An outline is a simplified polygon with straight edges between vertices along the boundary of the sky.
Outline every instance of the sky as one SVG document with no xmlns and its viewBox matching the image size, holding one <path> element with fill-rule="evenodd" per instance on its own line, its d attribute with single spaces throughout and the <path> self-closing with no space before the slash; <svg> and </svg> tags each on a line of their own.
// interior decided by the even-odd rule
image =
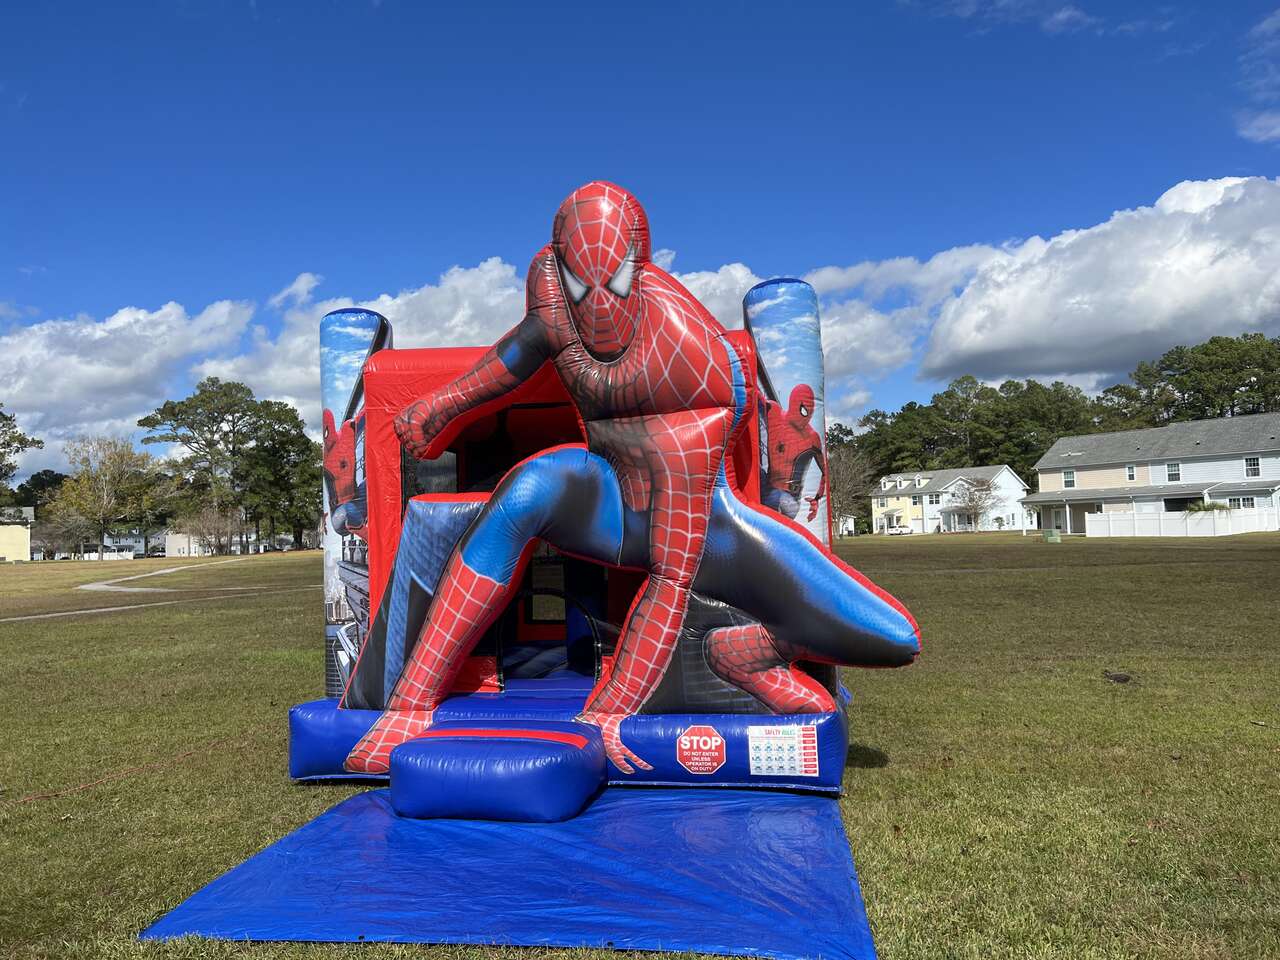
<svg viewBox="0 0 1280 960">
<path fill-rule="evenodd" d="M 1175 344 L 1257 330 L 1280 336 L 1280 13 L 1276 0 L 1221 3 L 1028 0 L 865 0 L 852 4 L 460 4 L 184 1 L 4 5 L 0 17 L 0 402 L 47 445 L 24 456 L 20 473 L 62 465 L 61 442 L 82 433 L 136 434 L 136 419 L 209 374 L 246 381 L 260 395 L 297 403 L 313 431 L 319 424 L 317 324 L 325 310 L 360 303 L 388 315 L 400 346 L 490 343 L 521 318 L 527 262 L 549 236 L 553 211 L 573 187 L 597 177 L 627 185 L 648 209 L 657 256 L 727 325 L 741 325 L 741 295 L 762 277 L 806 277 L 821 294 L 829 417 L 852 423 L 869 409 L 925 399 L 955 376 L 1059 378 L 1095 390 Z"/>
</svg>

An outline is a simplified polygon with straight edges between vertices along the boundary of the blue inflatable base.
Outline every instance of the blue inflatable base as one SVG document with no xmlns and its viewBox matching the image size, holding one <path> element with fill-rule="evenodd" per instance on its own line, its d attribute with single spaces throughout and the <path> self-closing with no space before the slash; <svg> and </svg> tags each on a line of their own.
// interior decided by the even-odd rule
<svg viewBox="0 0 1280 960">
<path fill-rule="evenodd" d="M 143 940 L 164 940 L 189 935 L 228 940 L 479 944 L 686 951 L 785 958 L 874 958 L 875 951 L 837 804 L 827 797 L 759 791 L 611 788 L 575 819 L 547 824 L 405 819 L 394 814 L 386 790 L 370 791 L 348 799 L 209 884 L 144 931 Z"/>
<path fill-rule="evenodd" d="M 627 774 L 608 764 L 607 779 L 612 784 L 773 788 L 838 793 L 842 785 L 848 740 L 843 711 L 822 714 L 784 715 L 710 714 L 655 714 L 630 716 L 622 722 L 623 741 L 654 768 Z M 509 681 L 505 693 L 457 695 L 446 700 L 436 712 L 437 723 L 503 724 L 509 721 L 571 722 L 581 709 L 593 682 L 588 678 L 570 676 L 553 680 Z M 375 710 L 339 709 L 334 699 L 296 704 L 289 713 L 289 774 L 295 780 L 350 779 L 342 766 L 348 754 L 380 714 Z M 721 742 L 722 750 L 710 754 L 682 749 L 682 737 L 693 727 L 706 728 Z"/>
<path fill-rule="evenodd" d="M 390 801 L 395 812 L 404 817 L 547 822 L 565 820 L 579 813 L 604 786 L 606 763 L 602 740 L 597 728 L 579 723 L 509 720 L 499 724 L 438 723 L 423 735 L 399 745 L 390 754 Z"/>
</svg>

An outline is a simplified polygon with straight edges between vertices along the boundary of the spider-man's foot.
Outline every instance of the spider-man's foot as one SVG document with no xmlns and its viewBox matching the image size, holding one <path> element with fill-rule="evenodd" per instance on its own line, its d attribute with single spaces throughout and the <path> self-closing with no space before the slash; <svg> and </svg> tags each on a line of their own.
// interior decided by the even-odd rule
<svg viewBox="0 0 1280 960">
<path fill-rule="evenodd" d="M 653 769 L 651 765 L 634 753 L 622 741 L 620 733 L 621 722 L 625 719 L 625 715 L 584 712 L 575 719 L 581 722 L 596 726 L 600 729 L 607 758 L 624 774 L 631 774 L 635 772 L 633 765 L 647 771 Z"/>
<path fill-rule="evenodd" d="M 389 757 L 392 750 L 401 743 L 419 736 L 431 726 L 434 710 L 385 711 L 373 726 L 355 746 L 345 762 L 346 770 L 355 773 L 384 774 L 389 771 Z"/>
<path fill-rule="evenodd" d="M 705 651 L 708 664 L 717 675 L 754 696 L 774 712 L 779 714 L 828 712 L 835 709 L 835 704 L 829 692 L 816 681 L 791 666 L 790 662 L 780 654 L 766 629 L 759 624 L 715 628 L 706 635 Z"/>
<path fill-rule="evenodd" d="M 430 724 L 434 708 L 447 694 L 466 656 L 513 592 L 510 583 L 497 582 L 472 570 L 459 553 L 455 553 L 441 580 L 441 585 L 410 661 L 406 664 L 381 717 L 348 756 L 345 766 L 350 772 L 381 773 L 388 771 L 390 753 L 396 746 L 422 733 Z"/>
</svg>

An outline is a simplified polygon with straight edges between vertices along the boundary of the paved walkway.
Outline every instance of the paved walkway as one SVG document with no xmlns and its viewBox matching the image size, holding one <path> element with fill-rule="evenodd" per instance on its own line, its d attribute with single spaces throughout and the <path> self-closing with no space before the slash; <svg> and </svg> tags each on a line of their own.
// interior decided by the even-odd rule
<svg viewBox="0 0 1280 960">
<path fill-rule="evenodd" d="M 208 596 L 130 604 L 108 607 L 73 610 L 0 618 L 0 623 L 4 623 L 106 613 L 205 601 L 213 601 L 289 593 L 310 590 L 319 590 L 323 586 L 318 584 L 310 586 L 272 590 L 245 590 L 241 588 L 242 592 L 225 594 L 221 596 Z"/>
<path fill-rule="evenodd" d="M 138 593 L 175 592 L 175 588 L 153 587 L 117 586 L 119 584 L 190 569 L 200 568 L 252 559 L 252 554 L 225 560 L 199 564 L 191 564 L 161 569 L 139 574 L 79 585 L 77 589 L 93 591 L 129 592 Z M 198 588 L 202 589 L 224 589 L 236 590 L 245 588 Z"/>
</svg>

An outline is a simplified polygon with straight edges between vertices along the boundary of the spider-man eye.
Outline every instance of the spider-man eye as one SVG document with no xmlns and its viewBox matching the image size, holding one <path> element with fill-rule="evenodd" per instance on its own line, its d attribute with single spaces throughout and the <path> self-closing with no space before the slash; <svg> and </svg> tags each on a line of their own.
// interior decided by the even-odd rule
<svg viewBox="0 0 1280 960">
<path fill-rule="evenodd" d="M 799 409 L 800 414 L 807 417 L 810 412 L 808 407 L 802 404 Z"/>
<path fill-rule="evenodd" d="M 576 277 L 562 260 L 560 264 L 561 277 L 567 292 L 575 304 L 581 302 L 588 292 L 588 286 Z"/>
<path fill-rule="evenodd" d="M 607 288 L 619 298 L 625 298 L 630 294 L 634 276 L 634 261 L 631 250 L 628 250 L 627 257 L 612 278 L 608 281 Z"/>
</svg>

